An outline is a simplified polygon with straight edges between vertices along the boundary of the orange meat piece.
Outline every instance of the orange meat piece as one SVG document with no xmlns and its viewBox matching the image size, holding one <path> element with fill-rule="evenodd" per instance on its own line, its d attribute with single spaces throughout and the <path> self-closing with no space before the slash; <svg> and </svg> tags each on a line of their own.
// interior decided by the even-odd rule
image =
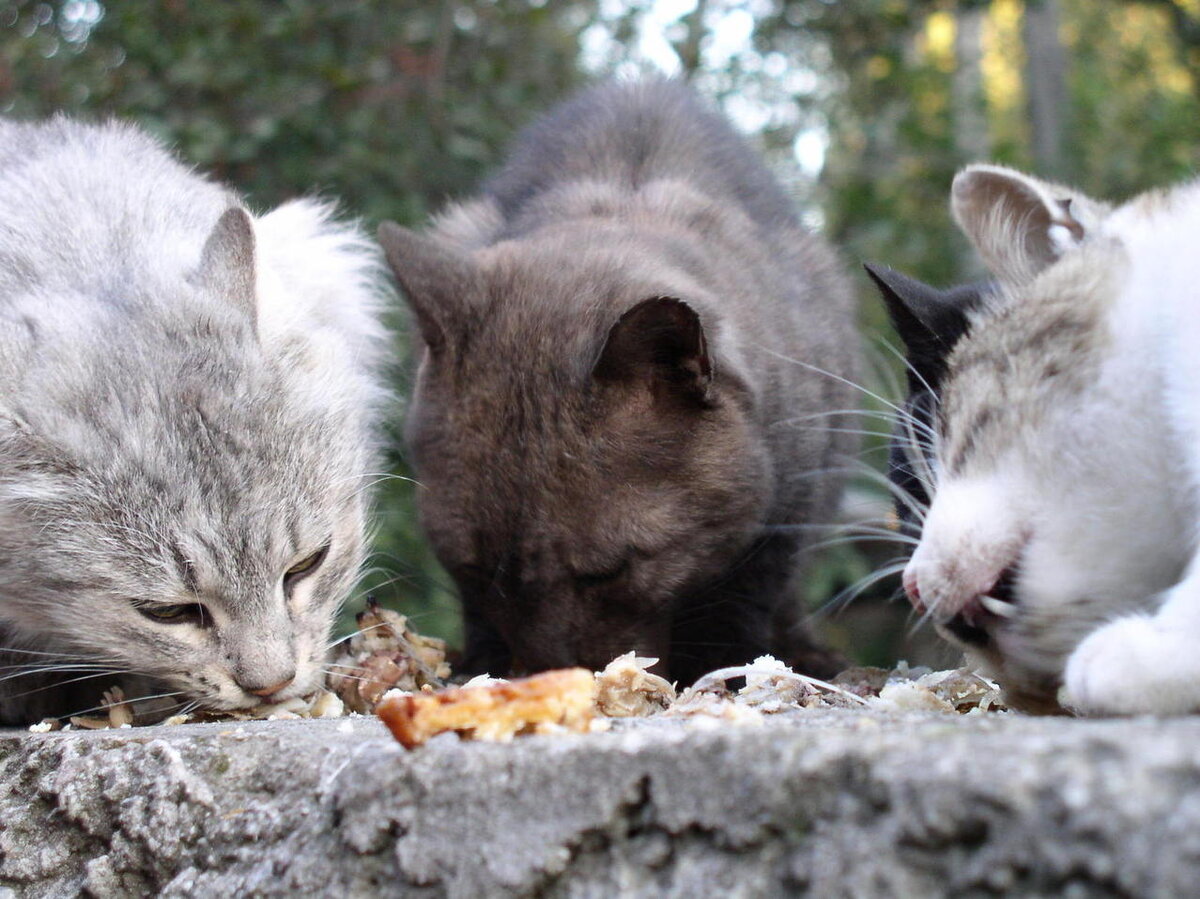
<svg viewBox="0 0 1200 899">
<path fill-rule="evenodd" d="M 507 742 L 515 735 L 561 729 L 586 731 L 594 714 L 596 688 L 594 675 L 583 667 L 550 671 L 530 677 L 481 686 L 450 688 L 435 692 L 385 697 L 375 710 L 398 741 L 407 748 L 417 747 L 439 732 L 454 731 L 469 739 Z"/>
</svg>

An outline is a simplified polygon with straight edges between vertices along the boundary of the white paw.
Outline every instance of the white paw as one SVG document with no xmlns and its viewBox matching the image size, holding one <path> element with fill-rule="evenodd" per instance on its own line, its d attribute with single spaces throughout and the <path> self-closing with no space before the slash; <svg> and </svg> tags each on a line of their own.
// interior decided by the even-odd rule
<svg viewBox="0 0 1200 899">
<path fill-rule="evenodd" d="M 1085 639 L 1069 657 L 1065 673 L 1064 704 L 1080 713 L 1097 715 L 1182 714 L 1200 710 L 1200 659 L 1194 634 L 1183 630 L 1163 630 L 1153 617 L 1129 616 L 1104 625 Z"/>
</svg>

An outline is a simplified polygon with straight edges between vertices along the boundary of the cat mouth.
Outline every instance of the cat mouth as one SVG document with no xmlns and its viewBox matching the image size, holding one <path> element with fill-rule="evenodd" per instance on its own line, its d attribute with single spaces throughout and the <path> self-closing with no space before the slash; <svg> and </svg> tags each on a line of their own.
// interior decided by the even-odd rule
<svg viewBox="0 0 1200 899">
<path fill-rule="evenodd" d="M 941 627 L 961 643 L 976 647 L 986 647 L 992 642 L 991 630 L 1006 621 L 1014 619 L 1019 613 L 1019 604 L 1016 592 L 1018 572 L 1015 562 L 1003 571 L 989 590 L 973 598 L 954 616 L 942 623 Z"/>
<path fill-rule="evenodd" d="M 1016 616 L 1018 608 L 1018 601 L 1016 593 L 1016 586 L 1018 575 L 1017 565 L 1013 564 L 1002 571 L 995 584 L 987 593 L 978 597 L 978 601 L 982 608 L 994 616 L 1001 618 L 1012 618 Z"/>
</svg>

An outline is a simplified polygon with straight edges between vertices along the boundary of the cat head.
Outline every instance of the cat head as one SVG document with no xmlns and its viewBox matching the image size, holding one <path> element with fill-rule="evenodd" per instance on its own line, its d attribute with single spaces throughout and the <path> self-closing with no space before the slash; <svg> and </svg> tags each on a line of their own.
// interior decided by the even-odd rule
<svg viewBox="0 0 1200 899">
<path fill-rule="evenodd" d="M 980 308 L 992 287 L 987 283 L 968 284 L 945 290 L 940 290 L 887 267 L 867 264 L 863 266 L 880 292 L 891 322 L 905 349 L 906 380 L 908 392 L 900 408 L 890 441 L 888 477 L 892 485 L 895 512 L 903 533 L 915 536 L 920 532 L 919 521 L 928 507 L 935 479 L 936 458 L 933 447 L 934 419 L 937 402 L 950 353 L 970 328 L 970 314 Z"/>
<path fill-rule="evenodd" d="M 9 644 L 153 678 L 164 691 L 209 708 L 232 709 L 309 693 L 320 685 L 332 616 L 355 580 L 364 552 L 364 482 L 375 448 L 371 422 L 381 397 L 376 370 L 383 338 L 375 313 L 378 267 L 366 241 L 351 228 L 329 222 L 329 209 L 302 201 L 255 220 L 237 206 L 221 215 L 186 272 L 128 272 L 118 299 L 97 303 L 90 297 L 14 297 L 2 322 L 5 388 L 0 417 L 0 623 Z"/>
<path fill-rule="evenodd" d="M 501 635 L 515 659 L 531 670 L 575 664 L 598 667 L 630 648 L 666 660 L 671 612 L 678 596 L 720 573 L 745 546 L 765 505 L 766 451 L 752 439 L 751 390 L 722 352 L 721 322 L 703 312 L 716 304 L 688 277 L 664 275 L 662 261 L 643 261 L 634 241 L 604 242 L 564 224 L 548 232 L 472 252 L 386 224 L 379 236 L 417 323 L 421 359 L 407 423 L 407 436 L 417 474 L 422 522 L 439 559 L 454 578 L 469 614 L 480 615 Z"/>
<path fill-rule="evenodd" d="M 1138 327 L 1119 311 L 1118 298 L 1129 288 L 1131 251 L 1117 222 L 1158 201 L 1146 198 L 1116 212 L 1073 191 L 995 166 L 971 166 L 954 180 L 951 204 L 955 218 L 997 276 L 999 287 L 970 315 L 971 326 L 948 357 L 936 418 L 937 484 L 917 548 L 904 575 L 906 589 L 915 604 L 962 642 L 986 655 L 1030 705 L 1051 704 L 1065 656 L 1097 622 L 1169 585 L 1178 575 L 1178 545 L 1191 531 L 1168 492 L 1178 480 L 1161 436 L 1167 432 L 1156 381 L 1143 354 L 1122 352 Z"/>
</svg>

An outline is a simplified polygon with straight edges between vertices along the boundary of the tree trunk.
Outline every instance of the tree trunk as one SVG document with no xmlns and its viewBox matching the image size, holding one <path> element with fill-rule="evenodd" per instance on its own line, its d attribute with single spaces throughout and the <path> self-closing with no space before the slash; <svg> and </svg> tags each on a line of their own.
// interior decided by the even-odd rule
<svg viewBox="0 0 1200 899">
<path fill-rule="evenodd" d="M 707 0 L 698 0 L 697 4 L 693 11 L 685 16 L 681 21 L 685 24 L 686 30 L 683 40 L 675 45 L 675 49 L 680 59 L 683 74 L 690 79 L 701 66 L 702 42 L 706 32 L 704 18 L 707 7 Z"/>
<path fill-rule="evenodd" d="M 1069 102 L 1066 80 L 1067 60 L 1060 38 L 1060 0 L 1029 0 L 1026 6 L 1022 27 L 1026 56 L 1025 75 L 1033 157 L 1038 171 L 1045 175 L 1061 177 L 1066 173 L 1066 161 L 1064 157 L 1064 135 L 1066 130 Z"/>
<path fill-rule="evenodd" d="M 951 87 L 954 139 L 959 156 L 966 161 L 984 161 L 990 156 L 990 143 L 984 97 L 981 65 L 983 53 L 982 32 L 986 9 L 982 4 L 964 5 L 956 15 L 955 47 L 956 65 Z"/>
</svg>

